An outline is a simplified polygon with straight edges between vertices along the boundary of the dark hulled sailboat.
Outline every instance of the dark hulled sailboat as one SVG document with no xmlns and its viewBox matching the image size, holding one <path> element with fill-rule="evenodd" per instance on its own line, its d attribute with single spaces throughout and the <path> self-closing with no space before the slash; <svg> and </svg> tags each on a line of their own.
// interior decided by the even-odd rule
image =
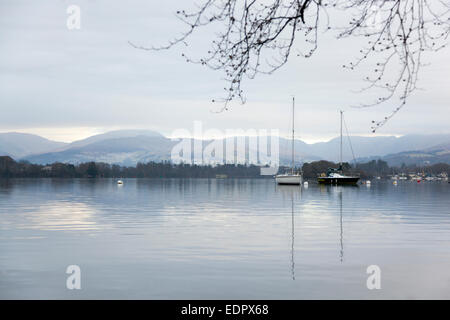
<svg viewBox="0 0 450 320">
<path fill-rule="evenodd" d="M 340 162 L 338 168 L 328 168 L 326 174 L 321 175 L 317 180 L 319 184 L 343 185 L 356 185 L 359 180 L 359 176 L 351 176 L 343 174 L 342 158 L 342 129 L 343 115 L 343 111 L 340 111 L 341 116 L 340 131 Z"/>
<path fill-rule="evenodd" d="M 360 178 L 357 176 L 353 176 L 343 175 L 342 172 L 342 168 L 341 165 L 338 169 L 333 168 L 329 168 L 327 171 L 326 175 L 318 177 L 318 183 L 322 184 L 343 185 L 347 184 L 348 185 L 356 185 Z"/>
</svg>

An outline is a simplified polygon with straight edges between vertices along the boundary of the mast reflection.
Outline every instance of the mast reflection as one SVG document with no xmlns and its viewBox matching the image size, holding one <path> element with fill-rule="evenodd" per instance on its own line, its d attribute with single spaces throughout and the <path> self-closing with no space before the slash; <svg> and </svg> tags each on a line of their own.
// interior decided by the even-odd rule
<svg viewBox="0 0 450 320">
<path fill-rule="evenodd" d="M 295 236 L 294 217 L 294 201 L 293 196 L 292 194 L 291 203 L 292 203 L 291 208 L 291 232 L 292 236 L 291 247 L 291 265 L 292 275 L 292 279 L 295 280 L 295 268 L 294 249 L 294 240 Z"/>
<path fill-rule="evenodd" d="M 290 200 L 291 204 L 291 274 L 292 280 L 295 280 L 295 221 L 294 204 L 294 200 L 297 196 L 300 201 L 301 199 L 301 187 L 295 186 L 277 186 L 277 189 L 280 190 L 283 195 Z"/>
<path fill-rule="evenodd" d="M 339 199 L 340 217 L 340 260 L 342 264 L 344 257 L 343 232 L 343 216 L 342 197 L 342 188 L 339 192 Z"/>
<path fill-rule="evenodd" d="M 339 225 L 340 231 L 339 238 L 340 248 L 339 253 L 339 257 L 341 264 L 344 260 L 344 239 L 343 218 L 343 192 L 344 188 L 348 188 L 351 186 L 322 186 L 321 184 L 320 188 L 320 192 L 325 192 L 331 197 L 333 197 L 333 194 L 337 193 L 338 195 L 339 207 Z"/>
</svg>

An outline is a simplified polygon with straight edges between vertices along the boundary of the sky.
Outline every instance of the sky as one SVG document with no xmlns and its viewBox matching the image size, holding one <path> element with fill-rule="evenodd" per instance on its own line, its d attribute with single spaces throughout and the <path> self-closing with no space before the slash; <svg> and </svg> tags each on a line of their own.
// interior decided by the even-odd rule
<svg viewBox="0 0 450 320">
<path fill-rule="evenodd" d="M 204 129 L 216 129 L 223 132 L 228 129 L 277 129 L 287 137 L 291 129 L 291 97 L 296 96 L 296 138 L 309 142 L 325 141 L 339 134 L 339 110 L 343 109 L 350 134 L 371 136 L 371 121 L 381 119 L 394 108 L 395 101 L 387 105 L 361 109 L 351 107 L 361 102 L 371 101 L 369 93 L 354 93 L 362 87 L 363 72 L 343 70 L 342 65 L 358 55 L 360 44 L 355 40 L 336 40 L 333 33 L 322 34 L 318 52 L 310 59 L 293 56 L 283 68 L 271 75 L 261 75 L 242 84 L 248 101 L 243 105 L 233 102 L 228 111 L 217 113 L 221 105 L 211 101 L 221 97 L 225 84 L 222 73 L 198 65 L 186 63 L 180 54 L 185 50 L 197 58 L 207 51 L 214 35 L 211 31 L 193 37 L 190 48 L 179 47 L 168 51 L 146 51 L 133 48 L 128 41 L 144 46 L 162 45 L 185 30 L 185 26 L 177 20 L 174 13 L 193 4 L 191 0 L 166 1 L 146 0 L 43 0 L 37 1 L 1 0 L 0 7 L 0 132 L 24 132 L 37 134 L 53 140 L 69 142 L 107 131 L 122 129 L 143 129 L 156 130 L 170 137 L 178 129 L 193 131 L 194 121 L 201 121 Z M 390 135 L 450 133 L 448 118 L 450 95 L 450 49 L 424 55 L 424 62 L 429 64 L 422 69 L 419 81 L 420 90 L 416 91 L 407 104 L 397 115 L 378 131 L 375 135 Z M 77 5 L 80 9 L 80 29 L 68 30 L 67 25 L 69 5 Z"/>
</svg>

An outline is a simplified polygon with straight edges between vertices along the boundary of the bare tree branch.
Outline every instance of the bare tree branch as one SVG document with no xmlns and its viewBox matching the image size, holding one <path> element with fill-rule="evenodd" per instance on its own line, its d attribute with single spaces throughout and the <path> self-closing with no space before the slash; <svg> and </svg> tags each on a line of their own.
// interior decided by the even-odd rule
<svg viewBox="0 0 450 320">
<path fill-rule="evenodd" d="M 215 70 L 223 70 L 228 85 L 225 89 L 223 110 L 226 110 L 229 102 L 235 99 L 246 102 L 241 87 L 244 77 L 252 79 L 259 73 L 271 74 L 283 66 L 291 56 L 294 45 L 299 38 L 304 40 L 297 55 L 307 58 L 312 56 L 318 48 L 318 28 L 337 30 L 337 38 L 364 37 L 367 41 L 365 46 L 361 48 L 357 59 L 344 65 L 345 69 L 354 70 L 363 63 L 371 64 L 372 73 L 363 79 L 368 84 L 361 91 L 374 90 L 380 96 L 374 101 L 357 106 L 370 107 L 391 101 L 398 96 L 400 103 L 395 103 L 393 111 L 381 120 L 372 122 L 373 133 L 380 128 L 406 104 L 407 99 L 416 88 L 423 51 L 437 51 L 445 47 L 450 32 L 450 0 L 260 0 L 206 0 L 195 12 L 178 11 L 177 16 L 189 27 L 181 36 L 160 47 L 144 47 L 129 43 L 134 47 L 146 50 L 165 50 L 181 43 L 187 44 L 188 38 L 201 27 L 218 24 L 221 31 L 211 43 L 211 48 L 205 56 L 197 60 L 183 55 L 188 62 L 199 63 Z M 350 20 L 345 27 L 330 27 L 328 16 L 342 14 Z M 320 24 L 323 16 L 328 19 Z"/>
</svg>

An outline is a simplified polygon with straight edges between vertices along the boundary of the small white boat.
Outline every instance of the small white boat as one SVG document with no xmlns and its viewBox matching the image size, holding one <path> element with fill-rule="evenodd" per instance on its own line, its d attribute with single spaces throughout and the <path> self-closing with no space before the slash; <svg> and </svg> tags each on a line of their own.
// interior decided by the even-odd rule
<svg viewBox="0 0 450 320">
<path fill-rule="evenodd" d="M 123 183 L 123 181 L 122 180 L 118 180 L 117 183 L 118 185 L 122 185 Z"/>
<path fill-rule="evenodd" d="M 278 175 L 275 177 L 277 184 L 284 185 L 301 185 L 302 183 L 302 175 L 300 174 L 293 174 L 285 173 L 287 174 L 282 174 Z"/>
</svg>

